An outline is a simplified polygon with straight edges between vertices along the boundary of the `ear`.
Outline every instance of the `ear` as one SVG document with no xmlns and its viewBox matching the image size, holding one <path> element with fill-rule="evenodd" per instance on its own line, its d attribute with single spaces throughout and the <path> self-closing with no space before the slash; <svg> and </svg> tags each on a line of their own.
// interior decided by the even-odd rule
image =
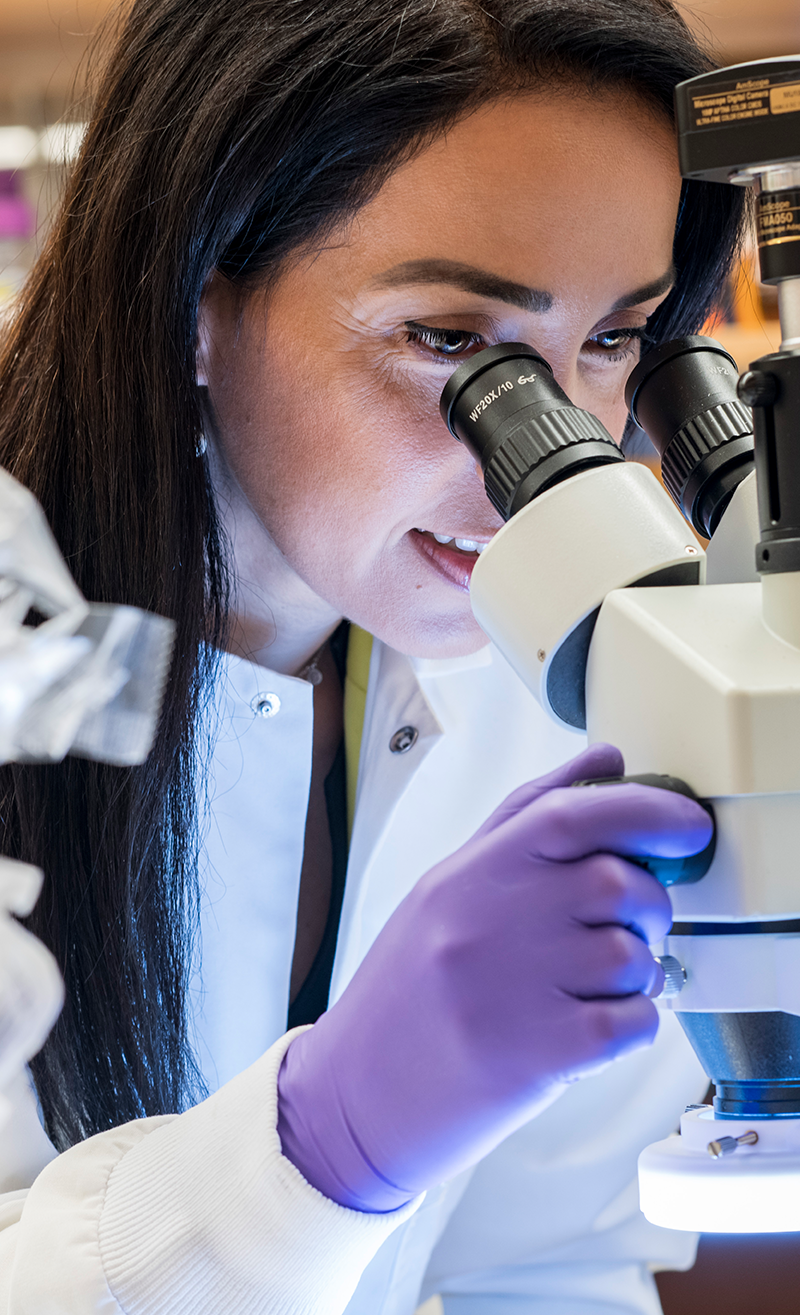
<svg viewBox="0 0 800 1315">
<path fill-rule="evenodd" d="M 238 299 L 231 281 L 217 271 L 212 271 L 202 292 L 198 313 L 196 349 L 196 384 L 211 387 L 214 381 L 219 379 L 225 365 L 226 347 L 229 343 L 238 317 Z"/>
</svg>

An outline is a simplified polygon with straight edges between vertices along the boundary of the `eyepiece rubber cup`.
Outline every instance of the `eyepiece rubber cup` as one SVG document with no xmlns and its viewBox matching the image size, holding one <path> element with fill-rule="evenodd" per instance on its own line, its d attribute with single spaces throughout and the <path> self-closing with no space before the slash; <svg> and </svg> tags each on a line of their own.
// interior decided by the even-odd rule
<svg viewBox="0 0 800 1315">
<path fill-rule="evenodd" d="M 506 521 L 539 494 L 581 470 L 624 459 L 617 445 L 597 418 L 575 406 L 556 381 L 549 363 L 528 344 L 507 342 L 483 350 L 458 367 L 445 386 L 440 402 L 441 413 L 452 434 L 467 447 L 483 468 L 487 496 Z"/>
<path fill-rule="evenodd" d="M 711 537 L 737 486 L 753 469 L 753 426 L 751 410 L 738 398 L 738 369 L 732 356 L 716 341 L 703 335 L 691 335 L 663 344 L 645 355 L 627 380 L 625 397 L 633 419 L 647 434 L 661 457 L 663 482 L 691 524 L 702 536 Z"/>
<path fill-rule="evenodd" d="M 439 406 L 443 420 L 455 437 L 462 441 L 451 422 L 452 412 L 464 390 L 473 383 L 485 372 L 495 366 L 517 359 L 525 359 L 534 360 L 552 375 L 552 369 L 546 360 L 526 343 L 505 343 L 487 348 L 460 365 L 448 379 L 441 396 Z"/>
</svg>

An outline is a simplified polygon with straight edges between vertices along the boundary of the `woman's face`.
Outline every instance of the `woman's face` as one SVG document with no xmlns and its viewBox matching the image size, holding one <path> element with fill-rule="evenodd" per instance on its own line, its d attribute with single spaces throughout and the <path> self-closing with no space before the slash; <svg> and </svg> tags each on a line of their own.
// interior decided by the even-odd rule
<svg viewBox="0 0 800 1315">
<path fill-rule="evenodd" d="M 200 377 L 207 380 L 219 427 L 212 466 L 244 586 L 239 606 L 270 625 L 326 630 L 343 615 L 411 656 L 468 654 L 487 642 L 471 613 L 467 584 L 477 555 L 468 545 L 487 542 L 501 523 L 484 494 L 480 470 L 439 418 L 438 399 L 452 369 L 487 344 L 526 341 L 544 355 L 572 402 L 596 414 L 618 440 L 625 424 L 624 382 L 637 360 L 647 320 L 668 292 L 680 180 L 671 129 L 635 100 L 622 94 L 576 93 L 506 99 L 475 113 L 397 171 L 349 226 L 319 248 L 296 256 L 267 291 L 238 296 L 220 277 L 210 282 L 201 317 Z"/>
</svg>

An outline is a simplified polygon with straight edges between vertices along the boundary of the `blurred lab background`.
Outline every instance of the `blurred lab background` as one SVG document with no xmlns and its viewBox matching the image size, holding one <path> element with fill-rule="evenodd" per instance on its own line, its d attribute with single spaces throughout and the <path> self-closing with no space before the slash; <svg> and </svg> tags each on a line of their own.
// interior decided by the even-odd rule
<svg viewBox="0 0 800 1315">
<path fill-rule="evenodd" d="M 0 317 L 7 314 L 44 235 L 70 159 L 79 144 L 86 113 L 86 56 L 92 35 L 117 5 L 114 0 L 0 0 Z M 699 0 L 681 6 L 690 22 L 715 51 L 720 64 L 800 51 L 800 0 Z M 741 364 L 777 345 L 778 335 L 774 290 L 759 286 L 754 277 L 755 262 L 748 258 L 733 283 L 723 317 L 713 330 Z"/>
<path fill-rule="evenodd" d="M 108 0 L 0 0 L 0 330 L 47 230 L 70 160 L 78 148 L 88 110 L 86 58 L 92 35 L 115 6 Z M 666 1315 L 797 1315 L 800 1305 L 800 1234 L 753 1238 L 703 1237 L 696 1268 L 688 1274 L 667 1274 L 657 1277 Z M 720 65 L 800 51 L 800 0 L 702 0 L 681 6 L 689 22 L 712 47 Z M 742 369 L 753 358 L 777 347 L 780 338 L 774 292 L 758 283 L 752 253 L 737 272 L 716 325 L 708 328 L 732 353 Z M 435 1298 L 424 1307 L 425 1315 L 436 1315 L 441 1306 Z"/>
</svg>

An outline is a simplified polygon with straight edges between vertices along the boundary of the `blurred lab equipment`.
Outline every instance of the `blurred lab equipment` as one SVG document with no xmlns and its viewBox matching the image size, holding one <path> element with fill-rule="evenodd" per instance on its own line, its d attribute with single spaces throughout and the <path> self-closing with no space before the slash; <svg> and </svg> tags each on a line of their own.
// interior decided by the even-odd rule
<svg viewBox="0 0 800 1315">
<path fill-rule="evenodd" d="M 0 468 L 0 761 L 56 762 L 68 753 L 129 767 L 145 760 L 154 736 L 173 643 L 173 622 L 128 606 L 88 604 L 73 581 L 35 497 Z M 0 856 L 0 1093 L 41 1046 L 61 1007 L 64 993 L 60 973 L 50 952 L 16 920 L 31 911 L 41 889 L 42 873 L 32 866 Z M 0 1120 L 5 1114 L 0 1096 Z"/>
</svg>

